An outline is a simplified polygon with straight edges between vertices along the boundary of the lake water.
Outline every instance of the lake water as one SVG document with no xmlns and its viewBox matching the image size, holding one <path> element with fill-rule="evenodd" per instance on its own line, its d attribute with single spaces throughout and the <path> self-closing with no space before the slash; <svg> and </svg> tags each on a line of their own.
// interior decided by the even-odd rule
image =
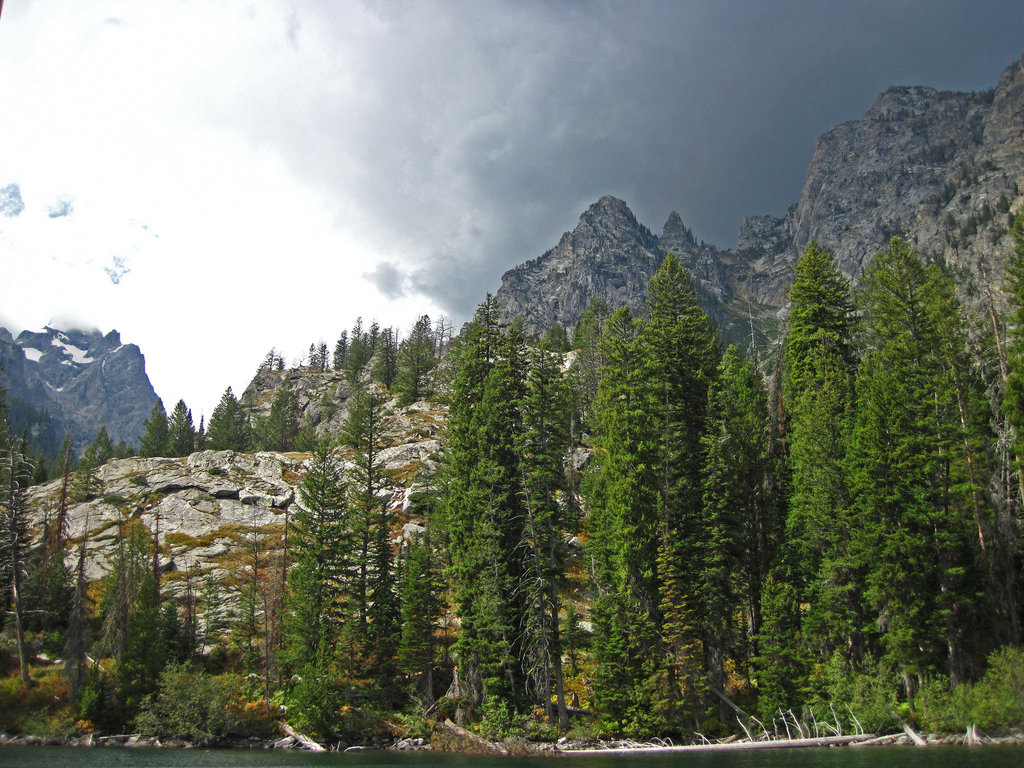
<svg viewBox="0 0 1024 768">
<path fill-rule="evenodd" d="M 63 768 L 67 766 L 87 768 L 271 768 L 333 766 L 359 768 L 550 768 L 553 758 L 526 758 L 461 755 L 426 752 L 379 752 L 315 754 L 283 751 L 122 749 L 108 748 L 0 747 L 0 766 L 14 768 Z M 658 755 L 569 755 L 557 760 L 557 764 L 570 768 L 625 768 L 630 765 L 651 768 L 1020 768 L 1024 763 L 1024 746 L 999 745 L 980 747 L 939 746 L 929 747 L 807 748 L 736 752 L 662 754 Z"/>
</svg>

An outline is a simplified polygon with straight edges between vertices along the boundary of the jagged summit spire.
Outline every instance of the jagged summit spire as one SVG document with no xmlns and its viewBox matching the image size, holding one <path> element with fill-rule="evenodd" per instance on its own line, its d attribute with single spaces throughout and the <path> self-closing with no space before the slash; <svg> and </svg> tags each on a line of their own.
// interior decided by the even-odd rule
<svg viewBox="0 0 1024 768">
<path fill-rule="evenodd" d="M 605 222 L 609 224 L 617 222 L 629 226 L 638 226 L 637 219 L 625 201 L 611 195 L 604 195 L 588 207 L 580 217 L 580 225 L 597 222 Z"/>
<path fill-rule="evenodd" d="M 696 244 L 691 230 L 685 226 L 680 216 L 676 211 L 672 211 L 669 215 L 663 229 L 662 242 L 666 244 L 670 244 L 670 247 L 678 247 L 677 244 L 695 246 Z"/>
</svg>

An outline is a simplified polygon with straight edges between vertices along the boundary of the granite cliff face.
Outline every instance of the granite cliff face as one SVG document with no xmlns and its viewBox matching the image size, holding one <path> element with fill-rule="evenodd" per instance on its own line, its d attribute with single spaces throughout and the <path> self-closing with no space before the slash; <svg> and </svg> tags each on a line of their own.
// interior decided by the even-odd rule
<svg viewBox="0 0 1024 768">
<path fill-rule="evenodd" d="M 532 330 L 542 332 L 555 323 L 571 328 L 592 298 L 601 297 L 612 307 L 628 305 L 635 311 L 641 310 L 647 295 L 648 282 L 668 252 L 675 253 L 694 278 L 697 297 L 712 317 L 719 317 L 729 297 L 722 264 L 715 248 L 697 243 L 676 211 L 669 215 L 660 238 L 638 221 L 625 202 L 607 194 L 588 208 L 581 216 L 575 229 L 563 235 L 558 245 L 540 257 L 506 272 L 496 296 L 507 320 L 521 315 Z"/>
<path fill-rule="evenodd" d="M 102 335 L 99 331 L 59 330 L 49 327 L 40 332 L 23 331 L 15 340 L 6 329 L 0 329 L 0 386 L 5 386 L 15 422 L 19 408 L 48 418 L 35 420 L 33 439 L 37 447 L 57 449 L 65 434 L 71 434 L 78 452 L 91 443 L 100 427 L 105 427 L 112 440 L 136 445 L 157 397 L 145 371 L 145 359 L 137 345 L 123 344 L 117 330 Z M 50 445 L 55 438 L 57 446 Z"/>
<path fill-rule="evenodd" d="M 819 137 L 800 198 L 783 217 L 753 216 L 744 221 L 734 251 L 696 244 L 677 214 L 670 215 L 661 238 L 654 238 L 622 202 L 605 196 L 582 215 L 579 225 L 547 253 L 504 274 L 497 298 L 508 318 L 521 314 L 533 330 L 542 331 L 555 322 L 571 328 L 591 297 L 601 296 L 613 307 L 625 303 L 637 309 L 645 298 L 646 282 L 668 250 L 676 253 L 694 276 L 700 301 L 729 340 L 739 338 L 752 320 L 767 331 L 785 302 L 795 263 L 810 241 L 816 240 L 835 255 L 841 270 L 854 280 L 893 235 L 905 238 L 924 256 L 945 263 L 958 274 L 965 300 L 976 299 L 976 286 L 1000 283 L 1004 256 L 1011 246 L 1009 222 L 1024 206 L 1024 59 L 1007 69 L 994 90 L 982 93 L 952 93 L 921 87 L 894 87 L 882 93 L 863 119 L 839 125 Z"/>
<path fill-rule="evenodd" d="M 150 541 L 159 542 L 159 562 L 165 586 L 180 597 L 200 586 L 189 579 L 220 585 L 226 610 L 235 604 L 255 542 L 265 557 L 280 555 L 286 520 L 303 505 L 298 487 L 307 471 L 310 454 L 266 452 L 243 454 L 227 451 L 202 451 L 185 458 L 132 458 L 110 460 L 96 471 L 100 487 L 93 497 L 70 505 L 66 516 L 68 541 L 72 542 L 65 555 L 69 568 L 77 564 L 77 543 L 86 543 L 86 578 L 92 582 L 109 574 L 117 554 L 119 530 L 128 525 L 141 525 Z M 421 519 L 415 508 L 415 495 L 425 489 L 417 483 L 421 472 L 432 472 L 445 412 L 423 402 L 395 413 L 389 424 L 386 447 L 379 453 L 380 465 L 390 472 L 391 484 L 379 489 L 379 496 L 394 513 L 393 535 L 398 545 L 422 532 Z M 57 507 L 62 483 L 60 479 L 29 489 L 33 537 L 39 542 L 46 521 Z M 335 452 L 344 476 L 353 472 L 352 451 L 340 448 Z"/>
</svg>

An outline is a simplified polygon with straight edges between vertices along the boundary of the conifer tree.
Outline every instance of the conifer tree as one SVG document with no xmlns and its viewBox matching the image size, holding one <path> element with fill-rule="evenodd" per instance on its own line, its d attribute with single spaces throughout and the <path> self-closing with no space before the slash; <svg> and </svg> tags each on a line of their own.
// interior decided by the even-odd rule
<svg viewBox="0 0 1024 768">
<path fill-rule="evenodd" d="M 979 592 L 978 545 L 974 503 L 978 497 L 964 447 L 984 443 L 975 418 L 964 424 L 957 398 L 957 378 L 967 383 L 972 373 L 958 366 L 961 350 L 951 359 L 944 346 L 959 343 L 947 329 L 960 326 L 960 309 L 944 275 L 934 266 L 926 267 L 907 245 L 895 238 L 864 273 L 862 298 L 867 346 L 858 377 L 858 405 L 851 474 L 859 520 L 857 533 L 866 571 L 866 596 L 883 630 L 879 639 L 886 663 L 902 679 L 906 696 L 912 701 L 917 687 L 931 668 L 944 668 L 955 684 L 965 673 L 965 642 L 985 629 L 972 596 Z"/>
<path fill-rule="evenodd" d="M 348 332 L 343 329 L 335 345 L 332 360 L 332 368 L 336 371 L 340 371 L 345 369 L 349 346 Z"/>
<path fill-rule="evenodd" d="M 252 431 L 248 419 L 229 385 L 211 415 L 211 419 L 206 432 L 206 448 L 213 450 L 223 450 L 244 451 L 249 450 L 252 440 Z"/>
<path fill-rule="evenodd" d="M 559 588 L 565 576 L 565 555 L 562 544 L 565 517 L 567 482 L 564 460 L 569 443 L 570 421 L 569 393 L 561 371 L 560 356 L 543 346 L 531 356 L 522 408 L 522 427 L 519 443 L 525 500 L 524 551 L 527 591 L 529 602 L 526 630 L 527 671 L 533 679 L 544 703 L 550 721 L 557 719 L 560 728 L 568 727 L 562 666 Z"/>
<path fill-rule="evenodd" d="M 376 351 L 372 373 L 375 380 L 383 385 L 385 389 L 390 390 L 395 381 L 398 371 L 399 340 L 397 331 L 389 326 L 381 332 Z"/>
<path fill-rule="evenodd" d="M 348 605 L 351 576 L 351 554 L 352 537 L 345 490 L 338 465 L 329 442 L 323 439 L 317 445 L 299 489 L 301 503 L 292 518 L 289 540 L 293 566 L 288 576 L 289 593 L 286 602 L 285 630 L 286 664 L 293 671 L 309 668 L 324 673 L 332 664 L 343 624 L 349 617 Z"/>
<path fill-rule="evenodd" d="M 370 334 L 366 333 L 362 330 L 362 318 L 357 318 L 350 335 L 344 368 L 345 374 L 350 383 L 356 383 L 362 374 L 364 367 L 372 360 L 376 338 L 370 338 Z"/>
<path fill-rule="evenodd" d="M 434 337 L 429 316 L 423 315 L 415 323 L 408 337 L 402 340 L 398 352 L 398 368 L 394 384 L 399 406 L 405 406 L 422 399 L 430 395 L 429 377 L 437 362 Z"/>
<path fill-rule="evenodd" d="M 149 418 L 144 422 L 145 432 L 141 438 L 140 455 L 145 458 L 169 455 L 169 429 L 167 416 L 162 402 L 159 398 L 154 405 Z"/>
<path fill-rule="evenodd" d="M 784 352 L 783 403 L 788 412 L 787 435 L 789 467 L 792 474 L 787 523 L 787 560 L 793 569 L 788 578 L 796 579 L 794 597 L 810 607 L 804 614 L 803 639 L 813 646 L 812 651 L 828 659 L 834 649 L 844 648 L 848 663 L 858 659 L 864 654 L 862 591 L 862 579 L 851 550 L 854 523 L 851 516 L 846 459 L 851 438 L 856 360 L 853 339 L 853 309 L 849 285 L 836 267 L 830 254 L 813 241 L 797 264 L 794 284 L 790 292 L 790 307 Z"/>
<path fill-rule="evenodd" d="M 175 457 L 185 457 L 191 455 L 196 448 L 196 430 L 193 422 L 191 410 L 187 408 L 184 400 L 178 400 L 168 420 L 168 425 L 170 449 L 169 455 Z"/>
<path fill-rule="evenodd" d="M 391 517 L 379 493 L 389 477 L 382 465 L 380 453 L 384 446 L 391 418 L 385 394 L 374 386 L 358 389 L 350 396 L 349 415 L 342 432 L 342 442 L 353 449 L 355 466 L 350 479 L 351 491 L 350 504 L 356 551 L 353 579 L 353 597 L 357 623 L 353 630 L 355 643 L 365 646 L 371 638 L 367 631 L 370 621 L 369 608 L 373 601 L 373 594 L 376 590 L 382 596 L 393 589 L 392 570 L 389 566 L 382 572 L 372 566 L 371 555 L 376 548 L 377 560 L 384 560 L 386 554 L 382 549 L 386 547 Z M 394 618 L 389 614 L 387 620 Z"/>
<path fill-rule="evenodd" d="M 430 542 L 430 522 L 427 518 L 425 535 L 414 538 L 409 544 L 402 562 L 404 570 L 401 582 L 401 632 L 397 655 L 398 666 L 402 673 L 415 679 L 413 687 L 429 704 L 435 700 L 434 675 L 438 649 L 435 634 L 441 615 L 441 588 L 438 582 L 437 566 Z"/>
<path fill-rule="evenodd" d="M 1015 246 L 1008 257 L 1007 272 L 1008 278 L 1007 285 L 1011 311 L 1010 321 L 1011 331 L 1007 351 L 1007 364 L 1008 372 L 1002 402 L 1002 411 L 1007 417 L 1015 433 L 1015 449 L 1018 460 L 1018 473 L 1024 452 L 1024 213 L 1017 215 L 1013 227 Z M 1024 476 L 1019 481 L 1022 497 L 1017 503 L 1024 504 Z"/>
<path fill-rule="evenodd" d="M 503 335 L 498 322 L 498 308 L 492 296 L 487 297 L 466 329 L 453 389 L 449 419 L 449 437 L 440 478 L 444 501 L 443 513 L 449 539 L 455 602 L 462 628 L 456 646 L 463 697 L 469 711 L 477 709 L 486 699 L 516 706 L 524 695 L 522 627 L 525 621 L 525 607 L 515 594 L 524 574 L 520 553 L 524 517 L 522 485 L 516 439 L 521 430 L 520 404 L 523 397 L 525 364 L 523 338 L 513 329 Z"/>
<path fill-rule="evenodd" d="M 658 610 L 657 564 L 659 537 L 657 403 L 647 356 L 639 341 L 639 324 L 626 306 L 613 312 L 606 321 L 599 350 L 605 362 L 595 404 L 595 456 L 585 489 L 589 504 L 588 545 L 596 591 L 592 607 L 595 694 L 603 710 L 616 719 L 623 718 L 642 695 L 640 687 L 651 674 L 660 655 L 657 639 Z"/>
<path fill-rule="evenodd" d="M 734 659 L 737 672 L 746 669 L 754 652 L 753 640 L 761 631 L 761 608 L 765 579 L 774 562 L 774 546 L 779 532 L 775 509 L 766 394 L 751 363 L 740 355 L 735 346 L 729 346 L 721 362 L 717 381 L 709 396 L 707 425 L 701 442 L 706 455 L 703 485 L 705 544 L 701 565 L 698 599 L 705 613 L 707 626 L 705 645 L 709 681 L 719 693 L 725 690 L 726 658 Z M 721 701 L 720 718 L 728 716 Z"/>
<path fill-rule="evenodd" d="M 658 610 L 665 613 L 668 660 L 678 670 L 685 670 L 685 674 L 675 676 L 684 696 L 703 695 L 703 666 L 720 669 L 724 663 L 720 629 L 701 603 L 699 572 L 691 566 L 708 553 L 704 540 L 707 524 L 703 517 L 702 486 L 704 456 L 700 442 L 706 423 L 708 390 L 716 380 L 719 357 L 717 337 L 708 317 L 696 301 L 692 279 L 671 252 L 650 280 L 647 316 L 639 339 L 650 364 L 652 395 L 657 400 L 656 413 L 659 455 L 655 465 L 658 474 L 660 555 L 654 572 L 659 592 Z M 693 663 L 692 657 L 702 649 L 707 656 L 703 665 Z M 652 612 L 652 624 L 660 631 L 661 616 Z"/>
<path fill-rule="evenodd" d="M 28 665 L 29 653 L 25 637 L 27 606 L 24 601 L 24 585 L 28 552 L 28 506 L 25 492 L 30 483 L 32 468 L 27 460 L 23 445 L 19 446 L 10 436 L 5 390 L 0 387 L 0 524 L 2 531 L 0 542 L 0 574 L 6 587 L 3 605 L 10 605 L 10 612 L 13 617 L 15 640 L 18 653 L 22 683 L 27 689 L 31 684 Z"/>
<path fill-rule="evenodd" d="M 268 417 L 260 425 L 260 441 L 263 450 L 284 451 L 290 451 L 295 449 L 299 431 L 298 414 L 298 407 L 294 391 L 286 383 L 275 392 Z"/>
</svg>

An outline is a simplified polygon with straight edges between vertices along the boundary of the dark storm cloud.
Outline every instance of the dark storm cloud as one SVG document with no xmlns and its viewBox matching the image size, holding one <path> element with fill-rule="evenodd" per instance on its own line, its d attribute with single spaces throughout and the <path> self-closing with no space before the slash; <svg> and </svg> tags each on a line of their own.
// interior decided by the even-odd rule
<svg viewBox="0 0 1024 768">
<path fill-rule="evenodd" d="M 396 263 L 372 274 L 387 296 L 403 286 L 436 298 L 459 319 L 467 317 L 486 291 L 496 289 L 502 272 L 551 248 L 588 205 L 606 192 L 626 199 L 641 221 L 658 233 L 670 211 L 677 210 L 699 239 L 730 247 L 744 216 L 765 213 L 781 216 L 799 194 L 817 136 L 836 123 L 861 117 L 882 90 L 897 83 L 954 90 L 993 88 L 1003 68 L 1024 54 L 1024 17 L 1017 2 L 754 2 L 473 2 L 326 4 L 287 31 L 299 47 L 318 29 L 336 46 L 325 71 L 312 73 L 307 90 L 266 101 L 303 117 L 301 126 L 280 108 L 261 127 L 281 140 L 301 131 L 305 139 L 285 150 L 298 173 L 337 197 L 338 227 L 369 232 Z"/>
<path fill-rule="evenodd" d="M 363 277 L 370 280 L 382 295 L 389 299 L 395 299 L 404 295 L 403 283 L 404 277 L 401 271 L 393 264 L 389 262 L 379 262 L 372 272 L 363 273 Z"/>
</svg>

